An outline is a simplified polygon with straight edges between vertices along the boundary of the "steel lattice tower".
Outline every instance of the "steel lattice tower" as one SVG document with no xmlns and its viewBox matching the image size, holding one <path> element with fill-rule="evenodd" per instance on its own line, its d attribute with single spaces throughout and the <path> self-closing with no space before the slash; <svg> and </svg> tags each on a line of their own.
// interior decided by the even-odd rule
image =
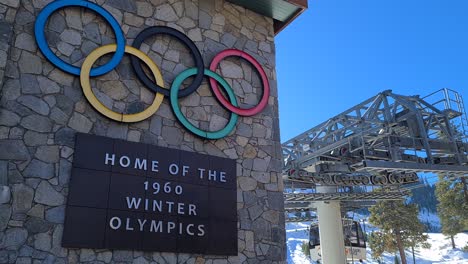
<svg viewBox="0 0 468 264">
<path fill-rule="evenodd" d="M 419 180 L 417 173 L 441 173 L 464 178 L 468 176 L 468 122 L 462 98 L 457 92 L 449 89 L 442 89 L 425 97 L 398 95 L 389 90 L 380 93 L 359 104 L 287 141 L 282 144 L 283 158 L 283 177 L 285 184 L 285 206 L 287 212 L 317 210 L 319 223 L 326 234 L 330 235 L 335 230 L 341 230 L 341 209 L 356 208 L 372 205 L 376 200 L 395 199 L 402 199 Z M 333 236 L 327 247 L 325 241 L 322 250 L 331 249 L 331 245 L 344 240 Z M 340 255 L 341 245 L 335 245 L 334 253 Z M 307 192 L 290 192 L 296 188 L 307 189 Z M 320 221 L 322 213 L 322 218 L 327 217 L 326 221 Z M 374 187 L 380 187 L 378 192 L 374 191 Z M 327 236 L 321 236 L 325 240 Z"/>
</svg>

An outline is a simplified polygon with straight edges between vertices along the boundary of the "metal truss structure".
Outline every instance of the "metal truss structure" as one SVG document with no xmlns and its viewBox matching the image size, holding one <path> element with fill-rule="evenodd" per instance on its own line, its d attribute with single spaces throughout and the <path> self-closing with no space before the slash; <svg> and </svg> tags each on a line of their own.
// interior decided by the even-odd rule
<svg viewBox="0 0 468 264">
<path fill-rule="evenodd" d="M 286 221 L 285 219 L 286 223 L 299 222 L 313 222 L 317 221 L 317 217 L 315 216 L 307 216 L 305 217 L 299 217 L 287 218 Z"/>
<path fill-rule="evenodd" d="M 286 203 L 291 202 L 307 202 L 330 201 L 359 201 L 390 200 L 399 200 L 408 193 L 404 191 L 393 191 L 389 192 L 375 192 L 353 193 L 340 192 L 336 193 L 320 193 L 298 194 L 286 194 L 284 195 Z"/>
<path fill-rule="evenodd" d="M 314 202 L 297 202 L 293 203 L 286 203 L 285 208 L 285 212 L 288 213 L 302 212 L 313 211 L 316 209 L 316 203 Z M 375 205 L 376 201 L 374 200 L 369 200 L 365 201 L 342 201 L 341 204 L 341 208 L 343 208 L 343 212 L 349 211 L 351 210 L 358 209 Z"/>
<path fill-rule="evenodd" d="M 449 89 L 442 89 L 425 97 L 397 95 L 390 90 L 384 91 L 369 99 L 283 143 L 282 148 L 284 161 L 283 168 L 283 177 L 286 188 L 311 188 L 313 193 L 303 194 L 293 194 L 285 193 L 286 206 L 318 201 L 368 201 L 386 199 L 401 199 L 407 194 L 404 187 L 419 182 L 417 173 L 428 172 L 449 174 L 455 177 L 468 177 L 468 123 L 462 99 L 458 93 Z M 383 192 L 359 192 L 339 191 L 335 193 L 318 193 L 313 190 L 317 186 L 346 186 L 353 190 L 353 185 L 369 190 L 376 186 L 388 190 Z"/>
</svg>

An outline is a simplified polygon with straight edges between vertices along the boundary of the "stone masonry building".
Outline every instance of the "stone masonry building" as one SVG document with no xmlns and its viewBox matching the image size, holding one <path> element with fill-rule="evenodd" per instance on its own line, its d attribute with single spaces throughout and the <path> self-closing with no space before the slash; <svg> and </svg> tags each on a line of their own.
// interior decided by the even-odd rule
<svg viewBox="0 0 468 264">
<path fill-rule="evenodd" d="M 34 26 L 38 14 L 52 0 L 0 0 L 0 263 L 285 263 L 285 226 L 277 95 L 275 64 L 275 35 L 306 7 L 306 1 L 134 0 L 90 0 L 108 10 L 120 25 L 128 46 L 142 29 L 158 25 L 168 26 L 186 34 L 198 46 L 207 67 L 217 52 L 232 47 L 247 52 L 258 61 L 266 73 L 271 89 L 266 108 L 258 114 L 248 117 L 240 117 L 233 131 L 226 137 L 215 140 L 208 140 L 193 135 L 179 123 L 173 113 L 168 98 L 164 99 L 158 111 L 148 119 L 133 123 L 115 122 L 97 112 L 89 103 L 83 93 L 79 77 L 62 71 L 49 62 L 40 51 L 35 39 Z M 90 134 L 235 159 L 237 163 L 237 196 L 238 256 L 228 256 L 119 250 L 97 250 L 82 248 L 63 248 L 61 244 L 69 186 L 77 132 Z M 67 63 L 80 66 L 88 54 L 98 47 L 116 42 L 114 31 L 102 17 L 86 8 L 67 7 L 54 12 L 49 18 L 45 29 L 48 45 L 57 56 Z M 156 96 L 137 79 L 130 64 L 129 54 L 125 54 L 124 58 L 115 69 L 104 75 L 91 78 L 91 85 L 98 99 L 109 108 L 120 113 L 136 113 L 149 106 Z M 190 51 L 176 39 L 168 36 L 157 36 L 146 39 L 139 49 L 152 59 L 160 69 L 167 89 L 179 73 L 195 64 Z M 179 100 L 182 111 L 192 124 L 204 130 L 214 131 L 224 127 L 231 114 L 221 106 L 213 95 L 206 77 L 201 86 L 191 95 Z M 259 102 L 263 89 L 261 79 L 250 63 L 235 57 L 228 57 L 221 62 L 217 72 L 231 85 L 242 108 L 251 108 Z M 284 4 L 291 9 L 281 22 L 273 14 L 261 13 L 263 6 L 256 6 L 251 2 Z M 103 57 L 96 64 L 106 63 L 110 57 Z"/>
</svg>

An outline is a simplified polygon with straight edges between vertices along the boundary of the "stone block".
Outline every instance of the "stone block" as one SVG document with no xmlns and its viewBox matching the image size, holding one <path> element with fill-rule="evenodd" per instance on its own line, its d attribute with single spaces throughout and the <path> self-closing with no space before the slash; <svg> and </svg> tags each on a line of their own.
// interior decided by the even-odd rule
<svg viewBox="0 0 468 264">
<path fill-rule="evenodd" d="M 5 109 L 0 109 L 0 126 L 7 126 L 11 127 L 17 125 L 20 121 L 20 116 L 19 116 L 13 112 L 9 111 Z"/>
<path fill-rule="evenodd" d="M 21 73 L 26 74 L 41 74 L 42 72 L 42 63 L 41 59 L 37 56 L 30 53 L 26 51 L 23 51 L 19 61 L 18 62 L 18 66 Z"/>
<path fill-rule="evenodd" d="M 9 186 L 0 185 L 0 204 L 4 204 L 9 203 L 10 199 L 11 199 L 11 195 L 10 188 Z"/>
<path fill-rule="evenodd" d="M 58 206 L 64 204 L 65 199 L 63 195 L 55 190 L 47 181 L 42 181 L 39 185 L 36 190 L 36 193 L 34 197 L 34 201 L 41 204 L 52 206 Z"/>
<path fill-rule="evenodd" d="M 153 14 L 153 7 L 150 3 L 142 1 L 139 1 L 135 2 L 137 10 L 137 15 L 143 17 L 151 17 Z"/>
<path fill-rule="evenodd" d="M 70 120 L 68 124 L 69 127 L 79 132 L 86 133 L 88 133 L 91 129 L 93 125 L 93 124 L 88 118 L 83 115 L 78 113 L 74 113 Z"/>
<path fill-rule="evenodd" d="M 96 256 L 93 250 L 91 249 L 81 249 L 80 252 L 80 260 L 81 262 L 85 262 L 92 261 L 96 259 Z"/>
<path fill-rule="evenodd" d="M 33 159 L 29 164 L 24 171 L 23 174 L 24 177 L 34 178 L 49 179 L 53 178 L 55 175 L 54 171 L 55 173 L 54 165 L 39 160 Z"/>
<path fill-rule="evenodd" d="M 11 7 L 15 8 L 19 7 L 20 3 L 20 0 L 5 0 L 1 2 L 3 3 L 1 4 L 4 4 Z"/>
<path fill-rule="evenodd" d="M 238 177 L 237 180 L 238 178 L 239 187 L 244 191 L 250 191 L 255 190 L 255 189 L 257 186 L 257 182 L 255 179 L 248 177 Z"/>
<path fill-rule="evenodd" d="M 113 253 L 113 260 L 119 262 L 124 261 L 128 262 L 133 261 L 133 255 L 132 251 L 122 250 L 115 250 Z"/>
<path fill-rule="evenodd" d="M 173 8 L 170 4 L 163 4 L 159 6 L 157 6 L 155 11 L 154 18 L 155 18 L 162 21 L 171 22 L 177 21 L 178 17 Z"/>
<path fill-rule="evenodd" d="M 36 204 L 35 206 L 28 211 L 27 215 L 30 216 L 40 218 L 44 218 L 44 206 L 39 204 Z"/>
<path fill-rule="evenodd" d="M 183 139 L 183 135 L 179 129 L 174 127 L 164 126 L 162 128 L 162 136 L 167 143 L 173 145 L 180 145 Z"/>
<path fill-rule="evenodd" d="M 52 239 L 50 234 L 46 233 L 40 233 L 36 235 L 35 234 L 34 247 L 35 249 L 48 252 L 51 248 L 51 245 Z"/>
<path fill-rule="evenodd" d="M 0 232 L 3 232 L 7 226 L 11 216 L 11 206 L 8 204 L 0 204 Z"/>
<path fill-rule="evenodd" d="M 65 42 L 72 45 L 80 45 L 82 41 L 81 34 L 77 31 L 70 29 L 65 29 L 60 35 L 60 39 Z"/>
<path fill-rule="evenodd" d="M 43 100 L 37 97 L 30 95 L 26 95 L 24 96 L 20 96 L 17 100 L 18 102 L 37 113 L 43 115 L 48 115 L 50 111 L 48 104 Z"/>
<path fill-rule="evenodd" d="M 131 0 L 109 0 L 105 3 L 115 8 L 125 10 L 125 11 L 134 13 L 137 11 L 137 7 L 136 6 L 135 1 Z"/>
<path fill-rule="evenodd" d="M 49 163 L 55 163 L 59 161 L 59 147 L 56 145 L 50 145 L 48 146 L 39 146 L 37 149 L 35 154 L 36 158 L 42 161 Z"/>
<path fill-rule="evenodd" d="M 26 94 L 40 94 L 40 89 L 37 77 L 31 74 L 24 74 L 24 73 L 20 75 L 21 93 Z M 16 84 L 17 86 L 13 88 L 19 90 L 20 85 Z"/>
<path fill-rule="evenodd" d="M 39 133 L 32 131 L 28 130 L 24 135 L 24 141 L 27 146 L 32 146 L 45 145 L 47 142 L 47 138 L 48 140 L 47 134 Z"/>
<path fill-rule="evenodd" d="M 24 128 L 38 132 L 50 132 L 52 129 L 52 122 L 46 117 L 34 114 L 25 117 L 21 120 L 21 124 Z"/>
<path fill-rule="evenodd" d="M 35 42 L 33 38 L 30 34 L 26 33 L 20 33 L 16 38 L 15 43 L 15 47 L 19 48 L 20 49 L 26 50 L 30 52 L 34 52 L 36 51 L 36 47 Z"/>
<path fill-rule="evenodd" d="M 0 151 L 0 160 L 25 160 L 29 159 L 29 154 L 27 149 L 23 142 L 20 140 L 0 140 L 0 149 L 3 151 Z"/>
<path fill-rule="evenodd" d="M 52 227 L 53 225 L 43 219 L 36 217 L 29 217 L 27 221 L 25 222 L 24 226 L 28 231 L 29 234 L 33 234 L 42 233 L 49 231 Z"/>
<path fill-rule="evenodd" d="M 45 214 L 45 219 L 51 223 L 62 224 L 64 223 L 65 213 L 65 206 L 56 206 L 58 207 L 54 207 L 47 210 Z"/>
<path fill-rule="evenodd" d="M 59 145 L 64 145 L 73 148 L 75 143 L 75 131 L 69 128 L 60 128 L 55 134 L 55 143 Z"/>
<path fill-rule="evenodd" d="M 26 241 L 28 234 L 27 230 L 26 230 L 22 228 L 10 228 L 5 231 L 5 233 L 2 245 L 3 248 L 12 249 L 17 249 L 26 242 Z"/>
<path fill-rule="evenodd" d="M 23 184 L 15 184 L 12 188 L 12 194 L 13 198 L 12 207 L 14 213 L 26 213 L 31 207 L 34 194 L 34 190 L 30 187 Z"/>
</svg>

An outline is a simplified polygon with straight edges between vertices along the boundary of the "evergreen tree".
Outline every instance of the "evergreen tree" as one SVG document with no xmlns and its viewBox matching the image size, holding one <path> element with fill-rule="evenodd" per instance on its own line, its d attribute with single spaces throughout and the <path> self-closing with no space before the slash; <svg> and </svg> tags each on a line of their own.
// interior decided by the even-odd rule
<svg viewBox="0 0 468 264">
<path fill-rule="evenodd" d="M 385 250 L 385 242 L 384 237 L 381 232 L 377 232 L 379 231 L 375 232 L 372 232 L 368 237 L 368 242 L 369 246 L 372 250 L 372 257 L 375 259 L 379 259 L 384 252 Z"/>
<path fill-rule="evenodd" d="M 439 180 L 436 184 L 436 193 L 439 203 L 437 207 L 438 214 L 441 221 L 442 229 L 443 234 L 451 238 L 452 247 L 456 248 L 454 237 L 456 234 L 462 232 L 468 225 L 468 205 L 466 191 L 466 184 L 463 178 L 457 178 L 451 179 L 447 176 L 439 175 Z"/>
<path fill-rule="evenodd" d="M 414 204 L 407 204 L 400 200 L 397 201 L 391 200 L 387 201 L 380 201 L 370 208 L 370 222 L 381 230 L 371 238 L 369 244 L 374 254 L 375 249 L 375 256 L 378 257 L 384 252 L 399 252 L 402 264 L 407 264 L 404 248 L 407 247 L 413 247 L 421 245 L 427 248 L 428 244 L 426 242 L 428 236 L 424 234 L 424 225 L 418 220 L 418 207 Z"/>
</svg>

